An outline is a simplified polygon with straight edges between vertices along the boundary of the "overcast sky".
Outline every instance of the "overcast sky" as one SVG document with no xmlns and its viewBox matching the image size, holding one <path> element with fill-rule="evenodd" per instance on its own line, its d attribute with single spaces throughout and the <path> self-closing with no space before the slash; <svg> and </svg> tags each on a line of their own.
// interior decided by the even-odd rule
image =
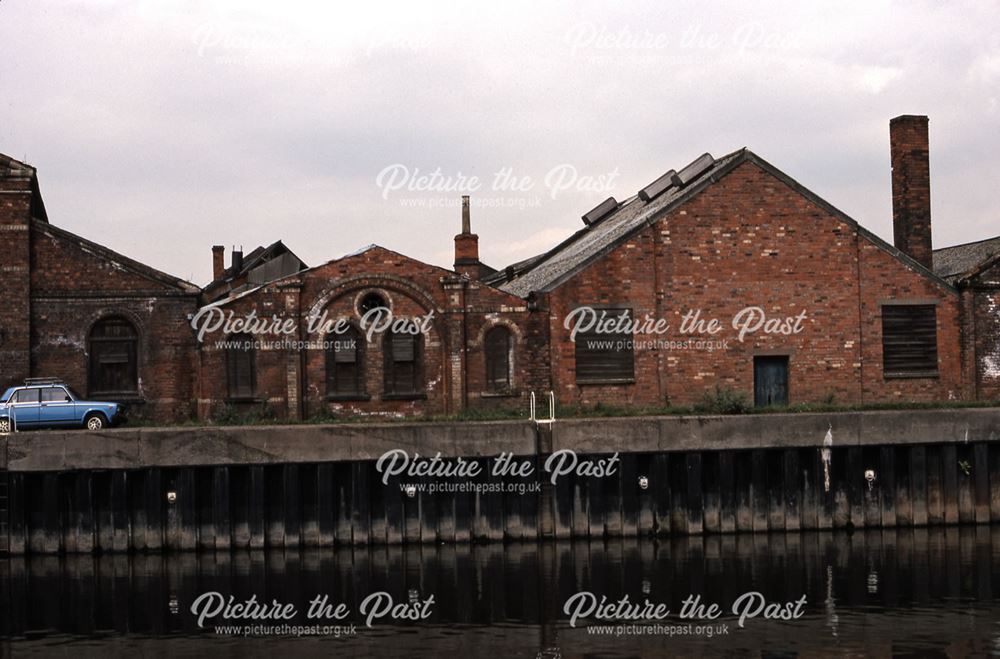
<svg viewBox="0 0 1000 659">
<path fill-rule="evenodd" d="M 471 192 L 482 259 L 496 268 L 543 251 L 582 226 L 580 216 L 611 194 L 623 200 L 670 168 L 678 168 L 707 150 L 717 156 L 746 146 L 891 242 L 888 120 L 903 113 L 930 115 L 933 244 L 943 246 L 1000 235 L 1000 2 L 732 2 L 491 2 L 476 10 L 464 2 L 353 3 L 0 0 L 0 151 L 36 166 L 51 222 L 180 277 L 204 285 L 211 277 L 211 244 L 254 246 L 280 239 L 312 266 L 374 242 L 438 265 L 451 266 L 453 237 L 460 227 L 459 196 Z M 437 171 L 441 180 L 420 179 Z"/>
</svg>

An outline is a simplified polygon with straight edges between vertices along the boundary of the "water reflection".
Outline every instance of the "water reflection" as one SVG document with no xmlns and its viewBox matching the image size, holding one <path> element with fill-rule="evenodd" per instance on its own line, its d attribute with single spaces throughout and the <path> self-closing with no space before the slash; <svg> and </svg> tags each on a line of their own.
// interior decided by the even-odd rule
<svg viewBox="0 0 1000 659">
<path fill-rule="evenodd" d="M 0 633 L 5 639 L 2 656 L 136 652 L 146 656 L 203 656 L 207 650 L 218 658 L 272 655 L 279 648 L 314 656 L 404 657 L 458 653 L 463 656 L 664 656 L 723 654 L 730 656 L 984 656 L 999 648 L 1000 528 L 965 527 L 857 532 L 688 537 L 665 541 L 637 540 L 510 545 L 386 547 L 297 552 L 246 552 L 168 555 L 31 557 L 0 560 Z M 188 608 L 199 594 L 209 591 L 293 603 L 304 612 L 310 599 L 322 592 L 356 612 L 363 597 L 383 589 L 399 601 L 434 594 L 436 603 L 426 622 L 379 624 L 346 638 L 234 638 L 199 629 Z M 740 630 L 728 613 L 729 633 L 711 638 L 686 636 L 604 635 L 582 626 L 571 629 L 561 607 L 568 596 L 584 589 L 615 600 L 623 596 L 668 603 L 674 612 L 689 593 L 728 606 L 743 592 L 757 590 L 775 602 L 807 597 L 806 616 L 794 621 L 750 621 Z"/>
</svg>

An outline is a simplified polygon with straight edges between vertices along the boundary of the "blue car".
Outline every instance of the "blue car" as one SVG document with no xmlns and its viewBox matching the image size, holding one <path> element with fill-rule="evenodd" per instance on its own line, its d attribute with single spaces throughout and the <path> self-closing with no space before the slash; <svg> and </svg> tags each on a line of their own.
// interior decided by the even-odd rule
<svg viewBox="0 0 1000 659">
<path fill-rule="evenodd" d="M 0 398 L 0 433 L 8 433 L 15 430 L 44 427 L 84 427 L 94 432 L 124 422 L 124 408 L 116 403 L 85 401 L 80 399 L 69 386 L 61 382 L 51 381 L 36 383 L 29 381 L 25 385 L 10 387 Z"/>
</svg>

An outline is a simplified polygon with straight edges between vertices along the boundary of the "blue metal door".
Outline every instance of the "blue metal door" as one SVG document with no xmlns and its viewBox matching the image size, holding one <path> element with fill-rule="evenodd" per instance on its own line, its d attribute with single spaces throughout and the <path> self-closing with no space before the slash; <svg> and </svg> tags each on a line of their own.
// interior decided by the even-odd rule
<svg viewBox="0 0 1000 659">
<path fill-rule="evenodd" d="M 785 356 L 763 356 L 754 358 L 754 390 L 755 406 L 760 407 L 773 406 L 783 406 L 788 404 L 788 370 L 789 358 Z"/>
</svg>

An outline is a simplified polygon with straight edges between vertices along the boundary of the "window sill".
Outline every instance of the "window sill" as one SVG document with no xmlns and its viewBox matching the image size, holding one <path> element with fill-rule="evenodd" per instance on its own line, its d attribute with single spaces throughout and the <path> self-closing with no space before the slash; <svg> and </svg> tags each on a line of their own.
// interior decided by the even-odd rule
<svg viewBox="0 0 1000 659">
<path fill-rule="evenodd" d="M 636 382 L 635 378 L 622 378 L 620 379 L 598 379 L 576 380 L 576 384 L 579 386 L 604 385 L 634 385 Z"/>
<path fill-rule="evenodd" d="M 938 371 L 926 371 L 924 372 L 888 372 L 884 373 L 884 379 L 938 379 L 940 376 Z"/>
<path fill-rule="evenodd" d="M 521 392 L 514 390 L 506 390 L 502 391 L 485 391 L 480 393 L 480 398 L 517 398 L 521 396 Z"/>
<path fill-rule="evenodd" d="M 398 401 L 413 400 L 427 400 L 427 396 L 426 393 L 419 392 L 421 393 L 399 393 L 383 394 L 381 399 L 385 401 L 393 401 L 400 400 Z"/>
<path fill-rule="evenodd" d="M 371 396 L 359 393 L 357 394 L 331 394 L 326 396 L 326 401 L 333 402 L 356 401 L 371 401 Z"/>
</svg>

